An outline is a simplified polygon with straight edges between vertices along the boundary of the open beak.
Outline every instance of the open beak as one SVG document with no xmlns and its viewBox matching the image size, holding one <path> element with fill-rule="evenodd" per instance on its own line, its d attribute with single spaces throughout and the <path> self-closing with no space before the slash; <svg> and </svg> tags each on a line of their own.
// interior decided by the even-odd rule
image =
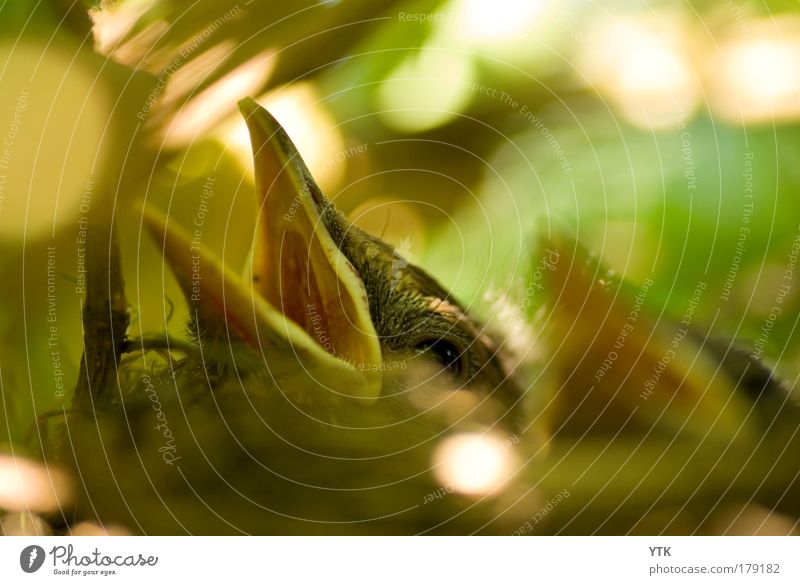
<svg viewBox="0 0 800 585">
<path fill-rule="evenodd" d="M 201 331 L 227 329 L 260 353 L 273 378 L 288 395 L 294 386 L 317 386 L 334 394 L 373 402 L 381 392 L 381 347 L 370 317 L 367 294 L 360 277 L 337 246 L 323 217 L 328 204 L 285 131 L 268 112 L 251 99 L 244 99 L 239 105 L 248 125 L 254 154 L 256 186 L 259 208 L 251 270 L 252 282 L 223 265 L 214 253 L 192 239 L 187 232 L 150 207 L 144 210 L 145 223 L 162 248 L 165 256 L 181 286 Z"/>
</svg>

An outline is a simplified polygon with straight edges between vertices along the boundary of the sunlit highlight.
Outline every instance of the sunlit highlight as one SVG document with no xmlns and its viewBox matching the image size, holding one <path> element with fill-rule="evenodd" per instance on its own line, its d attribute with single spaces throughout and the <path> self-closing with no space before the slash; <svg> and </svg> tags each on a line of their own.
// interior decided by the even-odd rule
<svg viewBox="0 0 800 585">
<path fill-rule="evenodd" d="M 182 61 L 177 69 L 170 69 L 168 83 L 158 103 L 167 106 L 172 106 L 179 103 L 198 89 L 199 85 L 205 81 L 216 69 L 224 67 L 225 62 L 232 54 L 236 46 L 233 41 L 223 41 L 211 46 L 207 49 L 198 49 L 197 56 L 187 61 Z"/>
<path fill-rule="evenodd" d="M 125 2 L 116 2 L 100 7 L 92 8 L 89 12 L 93 25 L 92 31 L 94 36 L 96 49 L 101 53 L 106 54 L 113 53 L 122 39 L 127 35 L 143 12 L 147 0 L 129 0 Z"/>
<path fill-rule="evenodd" d="M 507 42 L 509 38 L 519 37 L 530 32 L 530 27 L 541 13 L 545 4 L 545 0 L 458 0 L 455 4 L 456 16 L 456 21 L 462 32 L 463 37 L 473 40 L 502 41 Z"/>
<path fill-rule="evenodd" d="M 183 146 L 202 136 L 207 131 L 212 128 L 235 108 L 235 104 L 243 97 L 256 93 L 263 87 L 272 71 L 276 60 L 270 51 L 259 55 L 240 65 L 200 93 L 177 112 L 166 130 L 165 143 L 174 147 Z"/>
</svg>

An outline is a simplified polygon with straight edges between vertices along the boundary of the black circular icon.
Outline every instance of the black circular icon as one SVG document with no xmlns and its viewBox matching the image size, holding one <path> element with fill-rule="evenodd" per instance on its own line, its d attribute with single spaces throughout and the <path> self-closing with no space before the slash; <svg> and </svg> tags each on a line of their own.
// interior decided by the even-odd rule
<svg viewBox="0 0 800 585">
<path fill-rule="evenodd" d="M 20 554 L 20 565 L 23 571 L 27 573 L 33 573 L 40 569 L 45 560 L 45 552 L 43 548 L 37 545 L 31 545 L 24 548 Z"/>
</svg>

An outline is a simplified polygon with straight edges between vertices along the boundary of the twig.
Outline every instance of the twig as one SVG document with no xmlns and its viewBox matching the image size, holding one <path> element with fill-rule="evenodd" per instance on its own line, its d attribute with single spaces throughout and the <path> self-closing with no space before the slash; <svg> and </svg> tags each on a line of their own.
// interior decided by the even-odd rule
<svg viewBox="0 0 800 585">
<path fill-rule="evenodd" d="M 124 292 L 124 282 L 121 266 L 119 245 L 114 227 L 112 201 L 107 197 L 99 197 L 89 216 L 87 231 L 86 295 L 82 311 L 84 334 L 84 351 L 79 375 L 72 404 L 73 409 L 96 411 L 105 408 L 112 402 L 117 370 L 130 320 L 129 309 Z"/>
</svg>

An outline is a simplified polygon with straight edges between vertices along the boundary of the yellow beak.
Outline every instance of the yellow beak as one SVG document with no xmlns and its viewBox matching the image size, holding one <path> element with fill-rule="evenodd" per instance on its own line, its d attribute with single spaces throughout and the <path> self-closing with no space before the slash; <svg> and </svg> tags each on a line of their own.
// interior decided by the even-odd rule
<svg viewBox="0 0 800 585">
<path fill-rule="evenodd" d="M 295 387 L 318 387 L 331 393 L 333 398 L 346 397 L 372 403 L 381 393 L 381 347 L 370 317 L 367 294 L 360 277 L 338 248 L 323 219 L 327 203 L 285 131 L 273 117 L 253 100 L 245 99 L 239 105 L 248 125 L 254 154 L 257 198 L 260 204 L 253 250 L 252 283 L 222 264 L 213 252 L 191 240 L 187 231 L 169 222 L 161 213 L 149 208 L 144 209 L 145 223 L 159 244 L 189 303 L 193 316 L 201 326 L 211 324 L 217 331 L 223 325 L 260 354 L 274 380 L 288 395 Z"/>
</svg>

